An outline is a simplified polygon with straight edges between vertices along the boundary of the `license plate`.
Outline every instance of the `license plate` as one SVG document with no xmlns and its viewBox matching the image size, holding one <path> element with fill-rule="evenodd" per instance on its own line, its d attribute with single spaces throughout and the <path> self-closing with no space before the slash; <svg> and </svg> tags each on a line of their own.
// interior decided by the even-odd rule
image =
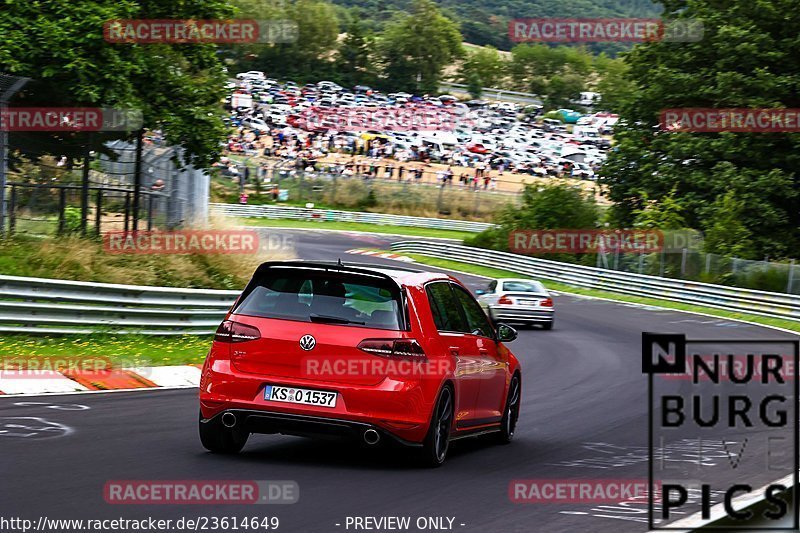
<svg viewBox="0 0 800 533">
<path fill-rule="evenodd" d="M 289 387 L 266 385 L 264 393 L 264 399 L 270 401 L 310 405 L 334 408 L 337 405 L 338 394 L 334 392 L 322 391 Z"/>
<path fill-rule="evenodd" d="M 539 305 L 539 300 L 521 300 L 519 301 L 521 305 L 530 306 L 535 306 Z"/>
</svg>

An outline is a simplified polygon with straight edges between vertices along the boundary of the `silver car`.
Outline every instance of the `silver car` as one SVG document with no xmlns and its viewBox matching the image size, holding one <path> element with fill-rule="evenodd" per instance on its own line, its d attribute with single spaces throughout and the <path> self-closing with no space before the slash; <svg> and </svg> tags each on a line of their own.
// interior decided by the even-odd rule
<svg viewBox="0 0 800 533">
<path fill-rule="evenodd" d="M 505 278 L 491 281 L 486 289 L 476 291 L 477 299 L 494 323 L 540 324 L 546 330 L 552 329 L 554 322 L 554 307 L 552 298 L 544 286 L 538 281 L 527 279 L 517 279 Z"/>
</svg>

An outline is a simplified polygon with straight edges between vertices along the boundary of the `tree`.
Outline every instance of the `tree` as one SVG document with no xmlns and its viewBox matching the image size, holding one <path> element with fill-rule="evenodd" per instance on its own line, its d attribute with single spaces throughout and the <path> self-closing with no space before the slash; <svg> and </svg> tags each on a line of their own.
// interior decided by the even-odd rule
<svg viewBox="0 0 800 533">
<path fill-rule="evenodd" d="M 470 95 L 473 99 L 478 99 L 482 96 L 484 83 L 478 73 L 474 72 L 471 72 L 466 80 L 467 88 Z"/>
<path fill-rule="evenodd" d="M 580 93 L 586 89 L 585 78 L 579 75 L 572 73 L 561 75 L 555 75 L 548 81 L 544 87 L 545 99 L 545 106 L 550 109 L 555 109 L 569 107 L 574 100 L 578 99 Z"/>
<path fill-rule="evenodd" d="M 373 45 L 373 38 L 364 32 L 362 23 L 357 18 L 353 18 L 348 26 L 347 34 L 341 43 L 337 52 L 336 69 L 343 83 L 349 86 L 360 84 L 371 85 L 375 83 L 376 73 L 373 67 L 374 63 L 372 56 Z"/>
<path fill-rule="evenodd" d="M 692 107 L 709 108 L 800 108 L 800 74 L 796 67 L 800 49 L 800 16 L 791 0 L 754 4 L 748 0 L 732 0 L 724 5 L 712 0 L 670 0 L 665 2 L 667 20 L 697 19 L 703 23 L 706 32 L 700 42 L 654 42 L 637 45 L 625 58 L 633 88 L 621 107 L 623 122 L 616 129 L 616 145 L 602 171 L 602 181 L 609 187 L 609 197 L 614 203 L 615 218 L 624 224 L 632 221 L 648 199 L 660 199 L 674 190 L 688 224 L 695 229 L 714 228 L 719 206 L 710 209 L 722 195 L 733 194 L 743 203 L 737 222 L 749 231 L 754 256 L 786 257 L 800 250 L 800 180 L 796 171 L 800 166 L 800 139 L 796 133 L 694 133 L 661 130 L 658 123 L 661 109 Z"/>
<path fill-rule="evenodd" d="M 507 74 L 507 61 L 503 60 L 497 50 L 490 46 L 475 49 L 466 53 L 466 57 L 459 70 L 459 76 L 461 83 L 468 83 L 471 78 L 477 77 L 485 87 L 496 87 L 500 85 L 502 80 Z"/>
<path fill-rule="evenodd" d="M 469 245 L 491 248 L 501 250 L 508 250 L 509 235 L 515 230 L 560 229 L 581 229 L 594 228 L 599 220 L 599 210 L 594 200 L 579 188 L 563 184 L 546 185 L 528 184 L 523 191 L 521 207 L 510 207 L 500 213 L 496 222 L 500 225 L 483 232 L 468 241 Z"/>
<path fill-rule="evenodd" d="M 735 197 L 735 193 L 729 192 L 719 198 L 708 211 L 708 218 L 706 222 L 704 247 L 707 253 L 715 253 L 720 255 L 747 259 L 754 258 L 752 240 L 752 234 L 742 222 L 742 218 L 745 212 L 745 203 Z"/>
<path fill-rule="evenodd" d="M 628 67 L 622 58 L 610 58 L 606 54 L 602 53 L 595 58 L 594 65 L 598 77 L 598 81 L 595 87 L 596 92 L 601 93 L 602 103 L 602 108 L 607 110 L 614 111 L 618 110 L 622 105 L 625 100 L 634 90 L 633 84 L 628 75 Z"/>
<path fill-rule="evenodd" d="M 584 49 L 565 46 L 552 47 L 542 44 L 522 44 L 512 48 L 512 58 L 509 68 L 513 79 L 517 81 L 517 89 L 528 90 L 535 94 L 545 96 L 545 106 L 551 109 L 571 106 L 572 101 L 578 98 L 580 92 L 586 90 L 586 82 L 593 69 L 593 57 Z"/>
<path fill-rule="evenodd" d="M 292 20 L 297 26 L 298 31 L 296 40 L 289 42 L 263 43 L 231 46 L 226 50 L 231 59 L 236 63 L 238 70 L 243 71 L 254 69 L 266 72 L 269 77 L 287 78 L 302 82 L 309 81 L 320 81 L 334 72 L 331 57 L 336 50 L 339 31 L 339 25 L 334 6 L 325 0 L 300 0 L 276 3 L 270 0 L 235 0 L 242 17 L 271 20 Z"/>
<path fill-rule="evenodd" d="M 397 15 L 387 26 L 379 43 L 384 69 L 384 77 L 389 80 L 399 89 L 418 92 L 437 93 L 442 69 L 456 58 L 462 56 L 461 37 L 457 24 L 443 15 L 432 0 L 413 0 L 409 13 Z"/>
<path fill-rule="evenodd" d="M 235 12 L 224 0 L 198 0 L 191 3 L 166 4 L 155 0 L 73 0 L 69 2 L 12 2 L 0 12 L 0 63 L 6 73 L 33 79 L 11 103 L 20 106 L 78 107 L 99 107 L 141 110 L 145 127 L 161 129 L 170 144 L 184 148 L 188 161 L 205 168 L 218 159 L 220 141 L 224 136 L 220 102 L 224 95 L 224 73 L 214 45 L 112 44 L 104 41 L 103 24 L 112 19 L 205 19 L 228 18 Z M 45 154 L 66 155 L 71 158 L 82 157 L 90 141 L 92 149 L 99 150 L 107 140 L 130 137 L 130 133 L 111 132 L 106 134 L 44 133 L 11 135 L 11 147 L 35 159 Z"/>
<path fill-rule="evenodd" d="M 665 197 L 660 201 L 645 201 L 643 208 L 636 213 L 633 225 L 638 228 L 669 230 L 680 229 L 686 227 L 686 222 L 683 216 L 683 208 L 679 201 L 675 198 L 675 190 Z"/>
</svg>

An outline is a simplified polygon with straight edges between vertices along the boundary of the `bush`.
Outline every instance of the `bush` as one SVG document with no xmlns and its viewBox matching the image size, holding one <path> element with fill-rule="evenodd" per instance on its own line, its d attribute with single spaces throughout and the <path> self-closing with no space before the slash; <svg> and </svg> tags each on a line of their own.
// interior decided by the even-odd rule
<svg viewBox="0 0 800 533">
<path fill-rule="evenodd" d="M 526 185 L 523 195 L 523 201 L 520 207 L 506 207 L 497 218 L 500 228 L 490 228 L 468 240 L 468 245 L 505 251 L 509 250 L 508 242 L 510 233 L 515 230 L 574 229 L 595 228 L 600 214 L 594 199 L 578 188 L 565 184 L 553 184 L 551 185 Z"/>
</svg>

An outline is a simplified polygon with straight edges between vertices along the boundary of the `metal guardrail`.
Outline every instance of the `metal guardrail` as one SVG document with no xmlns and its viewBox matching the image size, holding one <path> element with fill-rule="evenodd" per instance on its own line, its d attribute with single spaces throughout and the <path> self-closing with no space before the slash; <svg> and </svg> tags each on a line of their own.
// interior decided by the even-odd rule
<svg viewBox="0 0 800 533">
<path fill-rule="evenodd" d="M 308 220 L 365 223 L 390 226 L 407 226 L 451 230 L 465 231 L 478 233 L 493 226 L 494 224 L 468 221 L 362 212 L 357 212 L 321 209 L 313 209 L 283 206 L 229 204 L 211 203 L 210 208 L 212 214 L 234 217 L 246 217 L 280 219 Z"/>
<path fill-rule="evenodd" d="M 637 296 L 656 298 L 677 302 L 757 315 L 795 320 L 800 320 L 800 296 L 768 292 L 609 270 L 530 257 L 509 253 L 451 244 L 420 241 L 401 241 L 391 245 L 392 251 L 419 254 L 505 270 L 528 276 L 560 282 L 578 287 L 597 289 Z"/>
<path fill-rule="evenodd" d="M 210 334 L 214 332 L 240 291 L 208 290 L 93 283 L 0 275 L 0 332 L 18 332 L 41 334 L 82 334 L 100 331 L 157 335 L 182 334 Z"/>
<path fill-rule="evenodd" d="M 494 88 L 489 88 L 483 87 L 481 90 L 483 97 L 498 100 L 526 104 L 543 105 L 542 101 L 537 95 L 530 93 Z M 449 82 L 441 82 L 439 86 L 440 91 L 448 91 L 453 92 L 468 93 L 468 85 L 464 84 Z"/>
</svg>

